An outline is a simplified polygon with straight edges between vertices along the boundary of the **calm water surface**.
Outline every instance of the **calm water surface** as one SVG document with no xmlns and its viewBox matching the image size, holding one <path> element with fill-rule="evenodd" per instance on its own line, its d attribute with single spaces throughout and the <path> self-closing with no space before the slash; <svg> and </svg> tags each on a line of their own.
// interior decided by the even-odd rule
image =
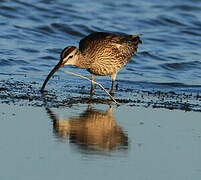
<svg viewBox="0 0 201 180">
<path fill-rule="evenodd" d="M 68 179 L 109 179 L 160 179 L 167 180 L 190 179 L 199 180 L 201 176 L 201 142 L 200 113 L 192 112 L 173 111 L 148 108 L 138 108 L 121 106 L 117 109 L 113 108 L 112 109 L 105 105 L 97 105 L 90 106 L 82 104 L 74 106 L 70 108 L 50 108 L 52 109 L 0 105 L 0 113 L 1 117 L 0 122 L 0 178 L 5 180 L 18 179 L 22 180 L 27 179 Z"/>
</svg>

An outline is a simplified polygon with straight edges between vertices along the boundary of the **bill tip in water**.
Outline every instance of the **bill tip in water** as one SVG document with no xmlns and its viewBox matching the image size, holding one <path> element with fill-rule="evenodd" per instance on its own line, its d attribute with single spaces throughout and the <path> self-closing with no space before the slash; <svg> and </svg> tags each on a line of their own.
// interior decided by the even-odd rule
<svg viewBox="0 0 201 180">
<path fill-rule="evenodd" d="M 41 88 L 40 91 L 42 93 L 44 93 L 44 88 Z"/>
</svg>

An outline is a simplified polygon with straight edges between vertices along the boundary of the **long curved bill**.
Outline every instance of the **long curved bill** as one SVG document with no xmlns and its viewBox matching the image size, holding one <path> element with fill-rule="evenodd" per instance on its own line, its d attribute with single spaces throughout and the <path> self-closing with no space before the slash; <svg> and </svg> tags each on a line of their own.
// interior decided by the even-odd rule
<svg viewBox="0 0 201 180">
<path fill-rule="evenodd" d="M 44 89 L 46 85 L 49 80 L 54 74 L 54 73 L 60 69 L 60 68 L 64 66 L 63 65 L 60 61 L 52 70 L 48 75 L 43 84 L 40 90 L 40 92 L 44 92 Z"/>
</svg>

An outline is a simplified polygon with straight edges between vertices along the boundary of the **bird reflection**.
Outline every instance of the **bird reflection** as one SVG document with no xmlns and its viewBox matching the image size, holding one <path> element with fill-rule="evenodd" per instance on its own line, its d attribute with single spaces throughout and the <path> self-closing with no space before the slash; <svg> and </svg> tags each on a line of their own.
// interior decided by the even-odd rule
<svg viewBox="0 0 201 180">
<path fill-rule="evenodd" d="M 124 133 L 122 129 L 117 123 L 113 115 L 113 111 L 111 107 L 105 111 L 94 109 L 90 104 L 85 111 L 78 116 L 73 116 L 67 119 L 62 119 L 51 110 L 47 108 L 47 112 L 50 117 L 53 121 L 53 126 L 55 134 L 60 138 L 68 138 L 70 142 L 76 144 L 81 150 L 94 151 L 111 151 L 119 149 L 127 149 L 128 145 L 128 139 L 127 134 Z"/>
</svg>

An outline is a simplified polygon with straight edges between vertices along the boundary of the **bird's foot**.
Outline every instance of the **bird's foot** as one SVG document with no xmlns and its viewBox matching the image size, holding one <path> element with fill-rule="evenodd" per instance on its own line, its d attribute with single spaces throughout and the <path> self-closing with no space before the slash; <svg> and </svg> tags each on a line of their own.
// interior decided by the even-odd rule
<svg viewBox="0 0 201 180">
<path fill-rule="evenodd" d="M 90 92 L 90 96 L 91 98 L 94 94 L 95 95 L 96 90 L 95 89 L 91 89 Z"/>
</svg>

